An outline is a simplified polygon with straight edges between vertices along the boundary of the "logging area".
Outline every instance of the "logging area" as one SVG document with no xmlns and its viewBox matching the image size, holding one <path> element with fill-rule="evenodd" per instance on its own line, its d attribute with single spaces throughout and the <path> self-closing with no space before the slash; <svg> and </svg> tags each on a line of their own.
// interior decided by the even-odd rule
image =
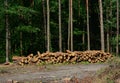
<svg viewBox="0 0 120 83">
<path fill-rule="evenodd" d="M 109 53 L 106 53 L 102 51 L 95 51 L 97 50 L 89 51 L 76 51 L 72 52 L 68 50 L 66 50 L 66 53 L 60 52 L 48 52 L 40 54 L 39 50 L 36 55 L 30 54 L 26 57 L 14 56 L 13 56 L 12 60 L 17 63 L 19 64 L 17 65 L 21 65 L 34 64 L 42 64 L 42 63 L 46 64 L 50 64 L 63 63 L 78 63 L 84 61 L 91 63 L 105 62 L 106 60 L 112 57 L 113 56 Z"/>
<path fill-rule="evenodd" d="M 97 83 L 97 81 L 100 81 L 100 83 L 107 83 L 111 82 L 120 83 L 120 60 L 117 56 L 116 59 L 112 54 L 105 52 L 97 50 L 87 51 L 74 51 L 72 52 L 68 50 L 65 51 L 67 52 L 51 52 L 41 53 L 38 51 L 36 55 L 30 54 L 29 55 L 25 57 L 21 56 L 13 56 L 12 60 L 14 61 L 12 63 L 4 64 L 0 64 L 0 83 Z"/>
<path fill-rule="evenodd" d="M 120 9 L 119 0 L 0 0 L 0 83 L 120 83 L 120 32 L 119 28 L 120 18 Z"/>
</svg>

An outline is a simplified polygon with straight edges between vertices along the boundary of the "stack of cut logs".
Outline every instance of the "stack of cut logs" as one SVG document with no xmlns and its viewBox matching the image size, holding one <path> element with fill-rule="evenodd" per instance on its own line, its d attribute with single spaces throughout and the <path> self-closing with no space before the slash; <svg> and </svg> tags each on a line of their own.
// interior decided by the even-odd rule
<svg viewBox="0 0 120 83">
<path fill-rule="evenodd" d="M 66 50 L 66 53 L 60 52 L 53 52 L 55 53 L 51 52 L 48 52 L 40 54 L 39 50 L 37 53 L 37 55 L 30 54 L 26 57 L 19 57 L 15 56 L 12 58 L 14 62 L 15 60 L 19 65 L 32 64 L 39 64 L 44 63 L 46 64 L 51 63 L 55 64 L 56 63 L 71 63 L 76 62 L 87 61 L 91 63 L 104 62 L 109 58 L 113 56 L 109 53 L 105 53 L 107 52 L 92 50 L 94 51 L 76 51 L 72 52 L 68 50 Z"/>
</svg>

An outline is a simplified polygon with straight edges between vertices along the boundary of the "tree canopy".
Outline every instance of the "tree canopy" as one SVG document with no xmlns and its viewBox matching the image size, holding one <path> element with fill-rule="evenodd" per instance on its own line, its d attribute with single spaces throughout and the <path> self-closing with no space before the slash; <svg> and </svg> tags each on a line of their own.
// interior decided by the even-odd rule
<svg viewBox="0 0 120 83">
<path fill-rule="evenodd" d="M 49 38 L 51 39 L 49 40 L 50 46 L 50 51 L 59 51 L 59 45 L 61 40 L 62 44 L 62 49 L 61 51 L 65 52 L 68 48 L 68 40 L 69 28 L 68 30 L 69 24 L 69 1 L 71 1 L 71 0 L 61 0 L 61 2 L 58 0 L 49 0 L 49 3 L 47 4 L 47 1 L 45 0 L 6 0 L 8 5 L 6 6 L 5 0 L 1 0 L 0 3 L 0 59 L 1 57 L 0 62 L 3 62 L 6 53 L 5 49 L 6 43 L 6 15 L 8 15 L 9 31 L 8 35 L 9 37 L 9 48 L 10 54 L 9 52 L 9 57 L 11 57 L 14 55 L 21 55 L 21 51 L 23 56 L 25 56 L 31 53 L 37 53 L 35 52 L 39 51 L 42 53 L 47 51 L 47 37 L 46 37 L 48 33 L 47 30 L 47 24 L 49 21 L 49 25 L 50 31 L 49 30 L 50 35 Z M 80 51 L 87 50 L 87 46 L 88 42 L 87 37 L 87 23 L 88 23 L 87 19 L 86 0 L 72 0 L 72 16 L 73 30 L 71 33 L 73 34 L 73 51 L 78 50 Z M 117 24 L 116 24 L 120 19 L 118 21 L 117 19 L 117 8 L 116 1 L 118 0 L 102 0 L 103 10 L 103 23 L 105 47 L 105 51 L 114 52 L 116 52 L 116 43 L 118 38 L 118 47 L 120 47 L 120 36 L 119 34 L 117 38 L 116 36 L 117 28 Z M 88 10 L 89 15 L 88 17 L 89 21 L 90 47 L 91 50 L 101 50 L 100 25 L 100 15 L 99 4 L 98 0 L 88 0 L 88 6 L 89 12 Z M 47 10 L 47 6 L 49 4 L 49 20 L 48 22 Z M 120 9 L 120 5 L 118 4 L 119 9 Z M 59 7 L 61 7 L 61 10 L 59 10 Z M 61 37 L 59 36 L 60 34 L 61 32 Z M 58 39 L 62 38 L 60 41 Z M 60 26 L 61 24 L 61 29 L 60 30 Z M 61 23 L 60 22 L 61 19 Z"/>
</svg>

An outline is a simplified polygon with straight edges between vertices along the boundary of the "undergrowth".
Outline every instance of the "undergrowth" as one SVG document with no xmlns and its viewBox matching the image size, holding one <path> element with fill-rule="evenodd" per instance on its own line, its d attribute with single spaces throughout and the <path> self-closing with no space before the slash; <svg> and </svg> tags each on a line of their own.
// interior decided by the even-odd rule
<svg viewBox="0 0 120 83">
<path fill-rule="evenodd" d="M 109 64 L 109 67 L 106 68 L 101 70 L 101 72 L 100 70 L 96 78 L 95 82 L 100 83 L 115 83 L 116 80 L 120 78 L 120 57 L 112 57 L 111 59 L 107 60 L 107 62 L 105 63 Z"/>
</svg>

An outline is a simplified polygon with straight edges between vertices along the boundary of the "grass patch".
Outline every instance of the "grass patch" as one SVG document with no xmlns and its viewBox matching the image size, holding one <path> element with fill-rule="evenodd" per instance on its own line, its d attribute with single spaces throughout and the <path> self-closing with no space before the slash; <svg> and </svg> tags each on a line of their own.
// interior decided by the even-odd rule
<svg viewBox="0 0 120 83">
<path fill-rule="evenodd" d="M 115 56 L 111 58 L 106 61 L 106 63 L 111 64 L 120 64 L 120 57 L 117 57 Z"/>
<path fill-rule="evenodd" d="M 87 61 L 82 61 L 79 63 L 87 65 L 90 64 L 92 64 Z"/>
<path fill-rule="evenodd" d="M 109 64 L 109 67 L 105 69 L 103 69 L 99 71 L 98 72 L 98 76 L 97 74 L 96 81 L 94 82 L 101 83 L 115 83 L 115 79 L 116 81 L 120 76 L 120 57 L 112 57 L 111 59 L 107 60 L 107 62 L 105 63 Z"/>
<path fill-rule="evenodd" d="M 0 68 L 0 74 L 10 73 L 5 69 L 5 68 Z"/>
</svg>

